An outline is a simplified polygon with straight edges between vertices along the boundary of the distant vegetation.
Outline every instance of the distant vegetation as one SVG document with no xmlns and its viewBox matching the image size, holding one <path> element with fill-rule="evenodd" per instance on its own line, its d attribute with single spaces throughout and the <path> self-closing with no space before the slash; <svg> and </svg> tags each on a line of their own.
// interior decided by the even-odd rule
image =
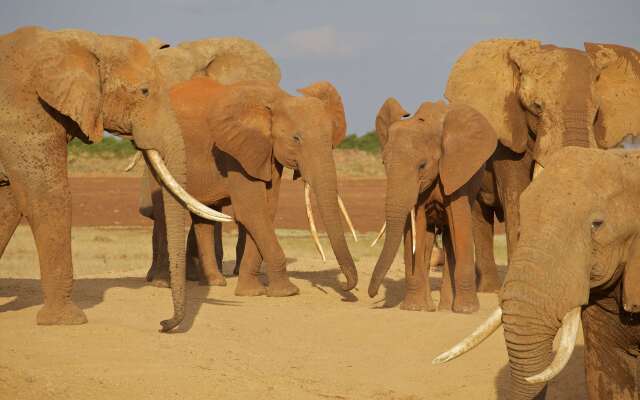
<svg viewBox="0 0 640 400">
<path fill-rule="evenodd" d="M 128 157 L 134 154 L 136 151 L 130 140 L 123 140 L 112 137 L 104 137 L 102 142 L 95 144 L 86 144 L 77 139 L 73 139 L 68 145 L 68 151 L 70 155 L 74 156 L 96 156 L 114 158 L 119 158 Z"/>
<path fill-rule="evenodd" d="M 355 134 L 351 134 L 346 137 L 336 148 L 343 149 L 354 149 L 368 152 L 369 153 L 380 153 L 380 143 L 377 135 L 375 131 L 371 131 L 362 136 L 358 136 Z"/>
</svg>

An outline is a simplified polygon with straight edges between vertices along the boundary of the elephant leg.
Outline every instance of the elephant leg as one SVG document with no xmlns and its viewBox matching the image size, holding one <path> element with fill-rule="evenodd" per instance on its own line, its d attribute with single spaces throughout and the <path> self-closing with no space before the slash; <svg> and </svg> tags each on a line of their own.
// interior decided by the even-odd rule
<svg viewBox="0 0 640 400">
<path fill-rule="evenodd" d="M 621 322 L 620 315 L 609 312 L 597 305 L 590 305 L 583 309 L 582 320 L 585 345 L 585 364 L 587 391 L 590 399 L 604 399 L 637 400 L 638 391 L 636 379 L 640 373 L 636 370 L 640 367 L 636 354 L 629 354 L 630 349 L 637 351 L 637 343 L 632 343 L 626 331 L 631 329 Z"/>
<path fill-rule="evenodd" d="M 169 273 L 169 258 L 167 242 L 166 223 L 164 213 L 164 204 L 161 190 L 154 190 L 151 195 L 153 205 L 152 210 L 153 220 L 154 220 L 152 237 L 153 257 L 152 264 L 147 274 L 146 280 L 150 282 L 155 286 L 160 287 L 169 287 L 170 282 Z"/>
<path fill-rule="evenodd" d="M 473 220 L 472 224 L 477 275 L 477 286 L 479 292 L 496 292 L 501 288 L 501 284 L 495 262 L 493 247 L 493 232 L 494 216 L 492 208 L 476 200 L 472 206 L 472 214 Z"/>
<path fill-rule="evenodd" d="M 224 256 L 222 226 L 222 222 L 212 221 L 214 230 L 213 235 L 213 246 L 216 264 L 218 271 L 223 275 L 223 262 Z"/>
<path fill-rule="evenodd" d="M 200 284 L 211 286 L 226 286 L 226 280 L 218 268 L 214 246 L 214 225 L 208 221 L 192 215 L 193 227 L 197 241 L 197 247 L 200 263 Z"/>
<path fill-rule="evenodd" d="M 247 237 L 247 233 L 245 228 L 241 224 L 237 224 L 238 230 L 238 236 L 236 246 L 236 262 L 233 273 L 235 276 L 239 275 L 240 268 L 242 261 L 244 255 Z"/>
<path fill-rule="evenodd" d="M 429 269 L 425 264 L 431 257 L 431 251 L 434 247 L 435 233 L 433 229 L 429 230 L 426 223 L 426 217 L 423 209 L 418 208 L 416 215 L 416 249 L 414 255 L 413 250 L 410 223 L 405 227 L 404 244 L 405 276 L 406 290 L 405 297 L 401 306 L 402 309 L 416 311 L 436 311 L 431 296 L 431 291 L 429 279 Z"/>
<path fill-rule="evenodd" d="M 507 241 L 508 260 L 510 261 L 517 244 L 519 225 L 519 200 L 520 194 L 524 191 L 531 181 L 530 172 L 532 161 L 530 156 L 517 154 L 499 144 L 494 161 L 494 168 L 498 193 L 504 212 L 504 218 Z"/>
<path fill-rule="evenodd" d="M 300 291 L 289 279 L 286 269 L 286 258 L 277 238 L 269 204 L 266 186 L 264 182 L 246 179 L 240 168 L 228 172 L 228 186 L 237 221 L 243 224 L 256 245 L 266 264 L 266 270 L 269 283 L 266 295 L 277 297 L 296 295 Z"/>
<path fill-rule="evenodd" d="M 4 166 L 11 183 L 10 187 L 19 209 L 26 218 L 31 228 L 35 241 L 39 259 L 44 305 L 37 315 L 37 323 L 41 325 L 76 324 L 86 323 L 87 319 L 83 311 L 72 302 L 73 272 L 71 246 L 71 197 L 67 175 L 67 146 L 65 134 L 30 133 L 29 138 L 29 149 L 7 146 L 0 150 Z"/>
<path fill-rule="evenodd" d="M 9 185 L 5 186 L 0 186 L 0 257 L 1 257 L 16 229 L 21 219 L 22 215 L 18 208 L 16 201 Z"/>
<path fill-rule="evenodd" d="M 445 260 L 442 273 L 442 279 L 440 291 L 440 299 L 438 305 L 438 310 L 441 311 L 445 310 L 449 311 L 452 309 L 454 293 L 452 270 L 451 266 L 455 264 L 455 258 L 453 250 L 451 235 L 449 228 L 445 226 L 442 231 L 442 235 L 443 249 L 445 253 Z"/>
<path fill-rule="evenodd" d="M 451 199 L 447 209 L 450 233 L 452 238 L 453 252 L 455 259 L 455 264 L 449 264 L 453 269 L 454 284 L 455 290 L 452 311 L 459 313 L 472 313 L 479 310 L 479 301 L 476 290 L 476 274 L 474 258 L 471 207 L 469 196 L 457 196 L 453 199 Z"/>
<path fill-rule="evenodd" d="M 241 263 L 239 266 L 239 275 L 235 293 L 238 296 L 256 296 L 266 294 L 266 289 L 259 279 L 259 271 L 263 260 L 253 239 L 248 235 L 246 235 L 246 229 L 241 225 L 239 225 L 239 232 L 242 230 L 244 239 L 243 238 L 244 245 L 242 249 Z"/>
</svg>

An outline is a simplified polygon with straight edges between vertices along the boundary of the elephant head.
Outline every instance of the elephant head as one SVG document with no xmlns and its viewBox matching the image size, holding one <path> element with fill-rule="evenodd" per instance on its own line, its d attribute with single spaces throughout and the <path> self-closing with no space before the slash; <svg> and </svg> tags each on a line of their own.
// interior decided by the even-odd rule
<svg viewBox="0 0 640 400">
<path fill-rule="evenodd" d="M 443 101 L 423 103 L 411 118 L 403 119 L 409 115 L 394 98 L 388 98 L 379 111 L 376 120 L 376 130 L 383 148 L 383 160 L 387 176 L 387 187 L 385 213 L 387 234 L 382 252 L 375 267 L 369 289 L 369 296 L 374 297 L 396 254 L 408 214 L 415 205 L 420 194 L 440 184 L 444 195 L 452 195 L 473 177 L 494 152 L 496 145 L 496 135 L 489 123 L 482 115 L 469 106 L 463 105 L 447 106 Z"/>
<path fill-rule="evenodd" d="M 323 81 L 298 90 L 303 96 L 290 96 L 272 82 L 264 81 L 245 81 L 228 86 L 217 107 L 220 112 L 210 118 L 210 124 L 216 131 L 215 147 L 237 159 L 247 175 L 266 182 L 271 181 L 274 161 L 293 170 L 305 181 L 308 199 L 308 188 L 312 189 L 334 253 L 347 280 L 345 290 L 353 289 L 357 283 L 357 274 L 354 262 L 347 246 L 342 226 L 337 189 L 336 167 L 333 157 L 333 148 L 345 137 L 346 123 L 342 101 L 338 92 L 330 83 Z"/>
<path fill-rule="evenodd" d="M 511 367 L 512 382 L 510 399 L 532 399 L 544 390 L 544 383 L 557 375 L 569 359 L 576 339 L 581 307 L 589 303 L 591 294 L 610 290 L 622 282 L 622 294 L 619 299 L 620 306 L 629 312 L 640 312 L 640 210 L 638 203 L 640 196 L 640 152 L 612 150 L 565 148 L 549 158 L 547 169 L 521 194 L 521 224 L 520 239 L 501 292 L 501 307 L 483 327 L 451 351 L 440 356 L 436 361 L 446 361 L 461 354 L 479 343 L 502 323 Z M 559 330 L 561 346 L 552 360 L 552 343 Z"/>
<path fill-rule="evenodd" d="M 97 142 L 101 140 L 104 130 L 133 139 L 137 148 L 143 151 L 150 168 L 162 184 L 165 201 L 165 215 L 173 227 L 168 233 L 171 273 L 175 279 L 173 287 L 174 316 L 171 320 L 163 321 L 164 330 L 170 329 L 180 323 L 184 315 L 184 234 L 186 213 L 183 205 L 193 212 L 208 219 L 230 221 L 230 217 L 210 209 L 199 203 L 182 188 L 186 181 L 186 167 L 184 145 L 180 129 L 172 111 L 166 86 L 151 56 L 143 44 L 131 38 L 99 35 L 77 30 L 50 32 L 37 28 L 26 28 L 20 33 L 30 38 L 31 47 L 25 50 L 34 58 L 31 83 L 40 103 L 48 113 L 63 124 L 69 133 L 89 142 Z"/>
<path fill-rule="evenodd" d="M 500 39 L 480 42 L 465 52 L 452 68 L 444 96 L 453 103 L 462 103 L 470 105 L 487 117 L 497 133 L 500 143 L 517 153 L 522 153 L 529 148 L 535 161 L 544 167 L 546 157 L 564 146 L 596 147 L 596 139 L 594 135 L 594 124 L 600 106 L 596 83 L 600 70 L 587 54 L 582 51 L 541 44 L 534 40 L 517 40 Z"/>
</svg>

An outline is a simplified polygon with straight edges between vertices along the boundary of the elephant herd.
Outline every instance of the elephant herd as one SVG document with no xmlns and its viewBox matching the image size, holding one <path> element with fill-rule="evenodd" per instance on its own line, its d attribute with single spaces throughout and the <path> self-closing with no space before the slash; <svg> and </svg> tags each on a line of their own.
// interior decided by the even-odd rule
<svg viewBox="0 0 640 400">
<path fill-rule="evenodd" d="M 587 388 L 591 399 L 637 399 L 640 368 L 640 153 L 614 148 L 629 134 L 640 134 L 640 52 L 617 45 L 585 43 L 585 50 L 561 48 L 534 40 L 495 39 L 475 43 L 453 65 L 442 100 L 422 103 L 412 115 L 392 96 L 383 103 L 374 121 L 387 177 L 384 243 L 369 284 L 368 294 L 374 298 L 403 241 L 406 289 L 402 309 L 470 313 L 480 310 L 477 291 L 500 292 L 500 307 L 472 334 L 433 361 L 446 362 L 472 349 L 502 325 L 511 367 L 510 399 L 545 398 L 546 382 L 559 373 L 572 355 L 580 320 L 584 328 Z M 288 278 L 285 254 L 275 233 L 274 221 L 284 167 L 304 181 L 310 229 L 323 258 L 309 201 L 313 192 L 336 260 L 345 277 L 343 290 L 355 289 L 359 276 L 344 235 L 343 219 L 352 226 L 338 190 L 333 150 L 346 135 L 346 117 L 340 94 L 328 81 L 315 82 L 292 95 L 279 88 L 280 67 L 258 44 L 239 38 L 210 38 L 171 46 L 157 39 L 146 41 L 75 30 L 50 31 L 36 27 L 25 27 L 0 37 L 0 255 L 24 216 L 30 225 L 38 252 L 44 301 L 36 322 L 43 325 L 86 323 L 85 314 L 72 302 L 71 215 L 66 146 L 72 138 L 95 144 L 106 131 L 131 139 L 147 163 L 139 211 L 153 220 L 153 261 L 147 280 L 171 287 L 175 314 L 161 323 L 164 333 L 178 326 L 185 317 L 186 276 L 208 285 L 226 285 L 220 270 L 220 223 L 235 221 L 238 225 L 236 296 L 291 296 L 300 291 Z M 445 258 L 440 298 L 436 308 L 429 283 L 429 263 L 437 234 L 441 234 Z M 509 267 L 504 283 L 500 281 L 492 250 L 495 221 L 505 222 Z M 196 253 L 195 269 L 187 271 L 186 253 Z M 268 286 L 257 279 L 264 261 Z M 233 219 L 219 210 L 230 203 L 233 207 Z M 560 336 L 558 352 L 552 354 L 555 334 Z M 192 227 L 185 247 L 185 230 Z"/>
</svg>

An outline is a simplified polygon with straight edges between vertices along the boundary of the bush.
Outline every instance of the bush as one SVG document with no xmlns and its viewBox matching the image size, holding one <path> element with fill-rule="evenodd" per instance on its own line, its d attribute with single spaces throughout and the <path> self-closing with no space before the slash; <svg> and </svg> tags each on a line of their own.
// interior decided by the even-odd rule
<svg viewBox="0 0 640 400">
<path fill-rule="evenodd" d="M 136 150 L 131 141 L 112 137 L 104 137 L 100 143 L 94 144 L 86 144 L 76 138 L 70 141 L 68 145 L 68 150 L 69 154 L 78 156 L 82 155 L 107 157 L 122 158 L 132 156 L 136 151 Z"/>
<path fill-rule="evenodd" d="M 365 151 L 371 153 L 380 153 L 380 144 L 377 135 L 375 131 L 371 131 L 362 136 L 358 136 L 355 134 L 350 134 L 336 147 L 342 149 L 355 149 Z"/>
</svg>

